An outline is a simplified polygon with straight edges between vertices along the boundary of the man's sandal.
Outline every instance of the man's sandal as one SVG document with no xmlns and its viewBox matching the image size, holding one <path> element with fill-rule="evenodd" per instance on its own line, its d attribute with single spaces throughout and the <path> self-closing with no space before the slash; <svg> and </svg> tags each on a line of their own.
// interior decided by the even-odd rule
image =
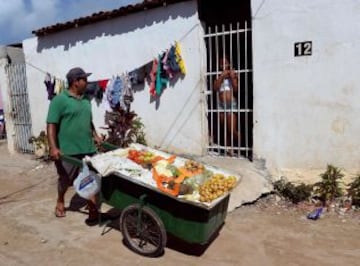
<svg viewBox="0 0 360 266">
<path fill-rule="evenodd" d="M 55 217 L 59 218 L 66 217 L 66 213 L 65 209 L 61 209 L 57 207 L 55 209 Z"/>
</svg>

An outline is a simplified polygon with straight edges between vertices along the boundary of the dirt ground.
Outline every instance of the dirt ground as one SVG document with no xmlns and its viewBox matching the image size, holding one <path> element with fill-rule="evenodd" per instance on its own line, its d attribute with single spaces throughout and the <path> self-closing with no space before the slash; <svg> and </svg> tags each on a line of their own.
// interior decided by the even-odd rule
<svg viewBox="0 0 360 266">
<path fill-rule="evenodd" d="M 273 196 L 269 196 L 253 204 L 241 207 L 228 214 L 225 223 L 214 240 L 206 247 L 193 246 L 170 239 L 163 255 L 157 258 L 149 258 L 138 255 L 128 249 L 122 242 L 122 235 L 118 228 L 118 220 L 114 214 L 113 227 L 88 227 L 84 222 L 87 216 L 81 201 L 74 194 L 73 190 L 68 192 L 66 205 L 71 207 L 65 218 L 56 218 L 53 213 L 56 191 L 56 175 L 52 165 L 36 160 L 30 155 L 18 155 L 10 156 L 7 151 L 5 142 L 0 142 L 0 213 L 1 217 L 0 230 L 0 265 L 178 265 L 327 265 L 359 265 L 360 257 L 360 215 L 358 211 L 350 211 L 344 214 L 325 212 L 319 220 L 313 221 L 305 218 L 310 209 L 286 206 Z M 102 206 L 102 211 L 112 211 L 108 206 Z"/>
</svg>

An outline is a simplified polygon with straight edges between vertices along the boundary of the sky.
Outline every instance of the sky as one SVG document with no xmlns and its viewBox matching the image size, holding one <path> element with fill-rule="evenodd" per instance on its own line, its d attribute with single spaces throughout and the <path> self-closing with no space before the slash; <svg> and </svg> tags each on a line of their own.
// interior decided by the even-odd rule
<svg viewBox="0 0 360 266">
<path fill-rule="evenodd" d="M 81 17 L 90 15 L 96 12 L 103 11 L 107 11 L 125 6 L 129 4 L 134 4 L 143 1 L 137 0 L 0 0 L 0 45 L 6 45 L 20 43 L 25 39 L 33 37 L 32 31 L 44 27 L 71 20 Z"/>
</svg>

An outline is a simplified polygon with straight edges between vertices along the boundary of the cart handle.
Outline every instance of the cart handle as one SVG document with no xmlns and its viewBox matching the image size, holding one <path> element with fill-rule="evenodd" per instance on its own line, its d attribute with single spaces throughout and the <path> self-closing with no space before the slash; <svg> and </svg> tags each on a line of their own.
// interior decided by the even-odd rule
<svg viewBox="0 0 360 266">
<path fill-rule="evenodd" d="M 83 165 L 82 160 L 76 158 L 68 155 L 62 155 L 64 154 L 60 155 L 60 159 L 63 161 L 67 162 L 73 165 L 74 166 L 78 166 L 76 167 L 82 168 Z"/>
<path fill-rule="evenodd" d="M 60 159 L 73 165 L 81 168 L 83 164 L 81 160 L 68 155 L 62 155 L 61 154 Z M 114 150 L 119 148 L 119 147 L 110 143 L 106 142 L 102 142 L 101 145 L 102 147 L 108 151 Z"/>
<path fill-rule="evenodd" d="M 115 145 L 108 142 L 102 142 L 100 145 L 105 149 L 108 151 L 114 150 L 119 148 L 119 147 Z"/>
</svg>

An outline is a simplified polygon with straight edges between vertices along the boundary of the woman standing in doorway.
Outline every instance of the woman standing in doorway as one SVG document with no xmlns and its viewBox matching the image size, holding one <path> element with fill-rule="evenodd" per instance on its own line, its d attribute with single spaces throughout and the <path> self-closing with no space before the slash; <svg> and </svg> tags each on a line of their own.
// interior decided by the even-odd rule
<svg viewBox="0 0 360 266">
<path fill-rule="evenodd" d="M 226 140 L 226 146 L 231 148 L 236 141 L 240 146 L 240 134 L 238 133 L 237 116 L 234 110 L 238 108 L 237 100 L 236 97 L 238 93 L 238 81 L 237 76 L 235 72 L 230 66 L 228 59 L 225 57 L 220 59 L 219 66 L 222 72 L 214 81 L 214 91 L 219 93 L 218 102 L 218 107 L 220 118 L 220 124 L 224 129 L 224 137 Z M 230 155 L 233 155 L 233 150 L 230 150 Z M 225 112 L 226 114 L 226 122 L 225 119 Z"/>
</svg>

